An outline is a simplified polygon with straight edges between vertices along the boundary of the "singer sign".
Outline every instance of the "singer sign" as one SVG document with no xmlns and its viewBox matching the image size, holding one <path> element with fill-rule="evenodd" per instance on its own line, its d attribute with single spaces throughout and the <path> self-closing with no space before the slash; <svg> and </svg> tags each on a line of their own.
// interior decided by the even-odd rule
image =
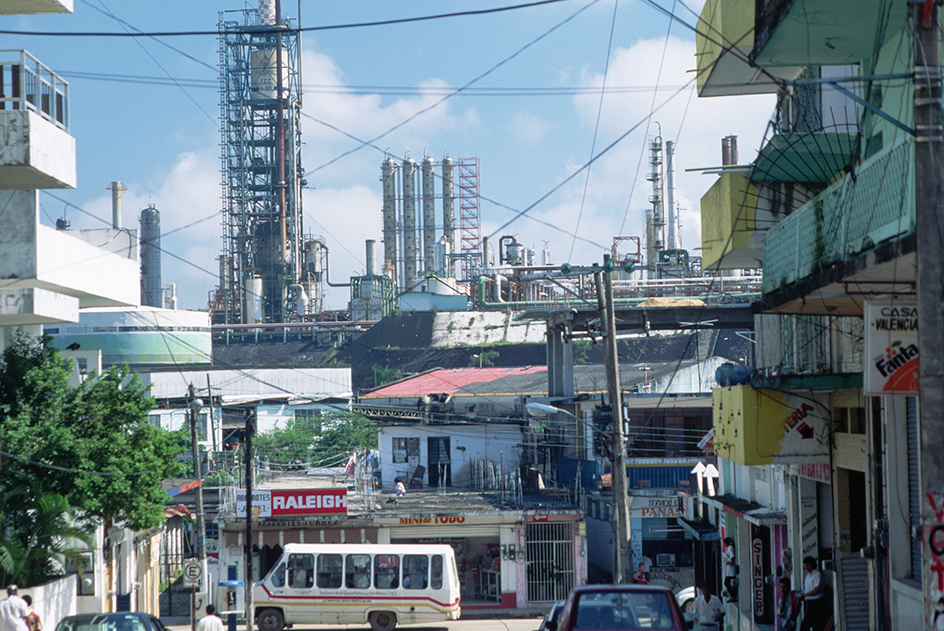
<svg viewBox="0 0 944 631">
<path fill-rule="evenodd" d="M 253 491 L 252 510 L 254 517 L 288 517 L 347 514 L 347 489 L 260 489 Z M 236 500 L 236 517 L 245 517 L 246 512 L 245 489 L 238 489 Z"/>
</svg>

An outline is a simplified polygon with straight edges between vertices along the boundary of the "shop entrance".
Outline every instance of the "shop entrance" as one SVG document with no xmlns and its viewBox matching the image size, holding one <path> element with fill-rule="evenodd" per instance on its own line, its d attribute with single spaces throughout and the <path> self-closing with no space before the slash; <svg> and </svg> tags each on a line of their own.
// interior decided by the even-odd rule
<svg viewBox="0 0 944 631">
<path fill-rule="evenodd" d="M 565 599 L 574 586 L 575 582 L 573 523 L 569 522 L 561 523 L 527 523 L 527 599 L 529 603 L 550 602 Z"/>
</svg>

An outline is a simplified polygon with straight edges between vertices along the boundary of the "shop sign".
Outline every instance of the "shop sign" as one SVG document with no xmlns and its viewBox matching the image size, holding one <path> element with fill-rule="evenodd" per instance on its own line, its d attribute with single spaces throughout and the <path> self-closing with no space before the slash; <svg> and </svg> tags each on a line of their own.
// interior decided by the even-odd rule
<svg viewBox="0 0 944 631">
<path fill-rule="evenodd" d="M 866 357 L 864 363 L 864 390 L 866 395 L 913 394 L 918 392 L 918 312 L 916 302 L 896 300 L 892 301 L 866 301 L 864 309 Z"/>
<path fill-rule="evenodd" d="M 805 463 L 799 465 L 799 475 L 810 479 L 825 482 L 830 482 L 831 478 L 831 467 L 829 463 Z"/>
<path fill-rule="evenodd" d="M 427 517 L 415 518 L 403 517 L 399 519 L 399 525 L 455 525 L 464 524 L 467 518 L 454 516 L 455 517 Z"/>
<path fill-rule="evenodd" d="M 253 491 L 252 504 L 253 517 L 292 517 L 312 515 L 320 515 L 347 514 L 347 489 L 273 489 Z M 245 517 L 246 513 L 245 490 L 237 490 L 236 513 L 237 517 Z"/>
<path fill-rule="evenodd" d="M 764 608 L 765 602 L 764 595 L 763 540 L 756 536 L 751 543 L 752 577 L 752 586 L 753 606 L 755 615 L 759 617 L 764 617 Z"/>
<path fill-rule="evenodd" d="M 636 513 L 642 518 L 668 518 L 681 516 L 681 512 L 679 506 L 679 501 L 677 496 L 667 497 L 649 497 L 635 496 L 632 502 L 631 513 Z"/>
</svg>

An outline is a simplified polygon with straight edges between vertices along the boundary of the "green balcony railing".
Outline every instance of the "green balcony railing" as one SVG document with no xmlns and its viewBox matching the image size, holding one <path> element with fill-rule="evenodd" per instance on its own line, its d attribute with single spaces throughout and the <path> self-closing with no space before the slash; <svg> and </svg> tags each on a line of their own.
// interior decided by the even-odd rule
<svg viewBox="0 0 944 631">
<path fill-rule="evenodd" d="M 767 293 L 796 282 L 827 266 L 855 256 L 884 241 L 912 233 L 915 228 L 914 180 L 914 144 L 909 140 L 897 144 L 865 161 L 851 174 L 836 182 L 767 232 L 765 238 L 763 268 L 764 272 L 763 291 Z"/>
</svg>

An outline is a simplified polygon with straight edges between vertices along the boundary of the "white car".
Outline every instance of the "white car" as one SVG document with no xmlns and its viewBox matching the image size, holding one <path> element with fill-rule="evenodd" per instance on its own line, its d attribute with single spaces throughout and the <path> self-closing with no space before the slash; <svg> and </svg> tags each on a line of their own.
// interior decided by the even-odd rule
<svg viewBox="0 0 944 631">
<path fill-rule="evenodd" d="M 675 597 L 684 614 L 694 614 L 694 603 L 697 596 L 697 591 L 694 586 L 690 586 L 681 589 L 675 592 Z"/>
</svg>

